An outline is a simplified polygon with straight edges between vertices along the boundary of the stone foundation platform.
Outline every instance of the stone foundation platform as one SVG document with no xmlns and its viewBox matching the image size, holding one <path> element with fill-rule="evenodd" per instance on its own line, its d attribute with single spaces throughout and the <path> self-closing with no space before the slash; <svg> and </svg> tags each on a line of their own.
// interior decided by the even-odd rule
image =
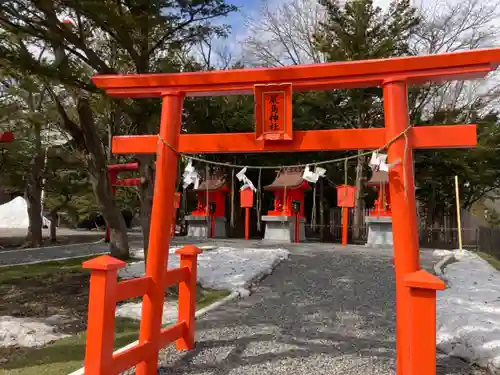
<svg viewBox="0 0 500 375">
<path fill-rule="evenodd" d="M 265 224 L 265 229 L 264 240 L 267 240 L 276 242 L 291 243 L 295 243 L 295 217 L 291 216 L 262 216 L 262 220 Z M 299 237 L 300 242 L 306 242 L 305 229 L 305 219 L 301 217 L 300 222 L 300 239 Z"/>
<path fill-rule="evenodd" d="M 364 218 L 368 228 L 368 239 L 365 247 L 381 248 L 389 248 L 393 247 L 392 219 L 392 217 L 388 216 L 368 216 Z"/>
<path fill-rule="evenodd" d="M 189 215 L 185 217 L 187 225 L 187 237 L 194 238 L 201 238 L 203 239 L 208 238 L 210 231 L 210 217 L 202 216 L 197 216 Z M 226 222 L 225 218 L 221 217 L 215 217 L 214 238 L 226 238 Z"/>
</svg>

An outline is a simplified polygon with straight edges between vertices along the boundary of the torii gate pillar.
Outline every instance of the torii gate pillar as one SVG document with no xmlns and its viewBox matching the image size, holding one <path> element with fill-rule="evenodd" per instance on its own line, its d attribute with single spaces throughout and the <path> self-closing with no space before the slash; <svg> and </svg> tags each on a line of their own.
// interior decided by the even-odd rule
<svg viewBox="0 0 500 375">
<path fill-rule="evenodd" d="M 389 186 L 392 203 L 393 225 L 394 258 L 396 274 L 396 321 L 397 343 L 397 374 L 403 374 L 410 373 L 401 367 L 409 362 L 402 359 L 409 358 L 409 343 L 408 330 L 403 328 L 408 326 L 410 321 L 409 310 L 409 291 L 404 284 L 404 277 L 419 270 L 419 247 L 417 231 L 415 189 L 413 167 L 413 155 L 411 134 L 408 133 L 391 144 L 388 150 L 388 156 L 391 161 L 402 160 L 389 172 Z M 409 125 L 407 84 L 403 81 L 387 79 L 383 86 L 385 122 L 388 140 L 392 139 L 405 130 Z"/>
</svg>

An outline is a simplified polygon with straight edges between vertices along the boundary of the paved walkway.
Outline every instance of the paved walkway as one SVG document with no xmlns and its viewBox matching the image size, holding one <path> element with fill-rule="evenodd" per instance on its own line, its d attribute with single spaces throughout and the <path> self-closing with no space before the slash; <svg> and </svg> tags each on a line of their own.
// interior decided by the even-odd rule
<svg viewBox="0 0 500 375">
<path fill-rule="evenodd" d="M 161 353 L 161 367 L 158 374 L 196 374 L 251 375 L 256 374 L 289 375 L 300 374 L 357 375 L 394 374 L 395 361 L 394 294 L 394 275 L 391 261 L 392 251 L 370 250 L 359 247 L 342 248 L 323 244 L 302 244 L 298 246 L 286 246 L 293 252 L 290 260 L 284 262 L 268 277 L 257 286 L 250 297 L 231 302 L 200 319 L 197 324 L 198 336 L 195 350 L 185 353 L 176 353 L 172 344 Z M 440 355 L 438 361 L 438 375 L 461 375 L 484 374 L 481 370 L 474 368 L 459 360 Z M 432 265 L 431 252 L 422 252 L 422 263 L 426 269 Z"/>
<path fill-rule="evenodd" d="M 54 260 L 77 257 L 83 257 L 107 253 L 109 250 L 109 244 L 102 242 L 95 242 L 95 234 L 91 235 L 85 234 L 81 236 L 80 231 L 74 231 L 66 230 L 65 235 L 69 237 L 74 236 L 79 236 L 83 239 L 87 235 L 88 237 L 87 243 L 80 243 L 55 246 L 50 246 L 39 248 L 22 249 L 0 250 L 0 267 L 5 266 L 36 262 L 54 261 Z M 141 233 L 129 232 L 129 245 L 131 250 L 142 249 Z"/>
<path fill-rule="evenodd" d="M 67 258 L 91 256 L 92 255 L 101 254 L 109 251 L 109 247 L 108 244 L 101 242 L 102 243 L 66 245 L 54 247 L 48 247 L 29 249 L 10 250 L 6 251 L 0 251 L 0 267 L 5 266 L 9 266 L 27 263 L 38 262 L 42 262 Z"/>
</svg>

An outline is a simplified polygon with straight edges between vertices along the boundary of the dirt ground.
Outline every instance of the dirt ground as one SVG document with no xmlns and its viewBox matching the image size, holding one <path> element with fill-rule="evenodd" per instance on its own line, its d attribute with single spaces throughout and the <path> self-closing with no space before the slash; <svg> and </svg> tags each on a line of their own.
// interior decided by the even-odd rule
<svg viewBox="0 0 500 375">
<path fill-rule="evenodd" d="M 16 279 L 0 284 L 0 315 L 4 316 L 44 318 L 54 315 L 62 315 L 71 319 L 58 326 L 63 333 L 76 333 L 86 329 L 86 321 L 89 285 L 89 275 L 83 272 L 69 272 L 67 273 L 56 273 L 52 275 L 43 275 Z"/>
</svg>

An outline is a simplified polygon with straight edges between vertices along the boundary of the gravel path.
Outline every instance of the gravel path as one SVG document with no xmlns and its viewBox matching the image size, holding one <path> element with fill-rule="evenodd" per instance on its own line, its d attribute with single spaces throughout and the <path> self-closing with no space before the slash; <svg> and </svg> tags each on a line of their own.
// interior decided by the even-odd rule
<svg viewBox="0 0 500 375">
<path fill-rule="evenodd" d="M 261 282 L 250 297 L 231 302 L 199 320 L 197 326 L 197 346 L 192 352 L 178 353 L 171 345 L 161 353 L 161 368 L 158 374 L 219 374 L 230 375 L 295 374 L 390 375 L 395 373 L 394 278 L 391 262 L 392 251 L 370 250 L 359 247 L 340 248 L 324 244 L 302 244 L 288 247 L 292 253 L 291 258 L 278 266 L 274 273 Z M 438 359 L 438 375 L 483 375 L 483 371 L 469 366 L 460 360 L 441 355 Z M 431 267 L 432 262 L 431 255 L 426 252 L 423 256 L 422 262 L 425 268 Z"/>
</svg>

